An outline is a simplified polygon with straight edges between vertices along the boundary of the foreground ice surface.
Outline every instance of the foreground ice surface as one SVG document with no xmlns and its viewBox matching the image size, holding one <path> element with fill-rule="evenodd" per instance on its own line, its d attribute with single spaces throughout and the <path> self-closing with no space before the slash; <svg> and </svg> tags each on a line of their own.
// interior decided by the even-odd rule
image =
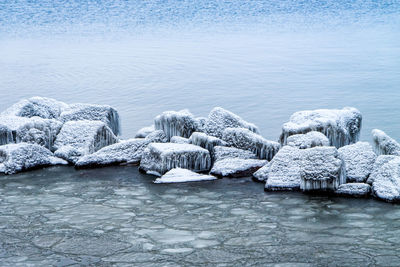
<svg viewBox="0 0 400 267">
<path fill-rule="evenodd" d="M 158 178 L 153 182 L 156 183 L 174 183 L 189 182 L 206 181 L 218 179 L 215 177 L 216 176 L 199 174 L 189 170 L 180 168 L 174 168 L 169 171 L 162 176 L 162 177 Z"/>
<path fill-rule="evenodd" d="M 370 194 L 371 190 L 371 186 L 369 184 L 363 183 L 346 183 L 339 186 L 335 193 L 336 194 L 343 196 L 358 197 L 366 197 Z"/>
<path fill-rule="evenodd" d="M 338 148 L 350 144 L 357 142 L 359 139 L 362 121 L 362 116 L 358 109 L 347 107 L 340 110 L 334 109 L 324 109 L 300 111 L 293 114 L 290 118 L 289 122 L 285 123 L 282 128 L 282 132 L 280 139 L 281 144 L 286 145 L 289 136 L 297 134 L 304 134 L 313 131 L 318 131 L 327 136 L 330 141 L 330 145 L 334 146 Z"/>
<path fill-rule="evenodd" d="M 382 131 L 377 129 L 373 129 L 375 130 L 372 130 L 373 141 L 375 146 L 375 152 L 379 155 L 391 155 L 400 156 L 400 144 L 395 140 Z"/>
<path fill-rule="evenodd" d="M 266 164 L 268 164 L 266 160 L 253 159 L 231 158 L 224 158 L 226 159 L 219 160 L 215 162 L 209 174 L 215 175 L 219 177 L 234 177 L 232 178 L 241 177 L 245 177 L 252 176 L 254 172 L 255 172 Z"/>
<path fill-rule="evenodd" d="M 329 146 L 330 143 L 328 138 L 323 134 L 319 132 L 315 131 L 312 131 L 305 134 L 298 134 L 292 135 L 287 138 L 287 145 L 297 147 L 301 149 L 312 148 L 312 147 L 321 146 Z"/>
<path fill-rule="evenodd" d="M 36 144 L 21 143 L 17 144 L 11 144 L 0 146 L 0 173 L 11 174 L 26 170 L 54 165 L 67 164 L 67 162 L 62 159 L 55 157 L 52 152 L 45 148 Z"/>
<path fill-rule="evenodd" d="M 155 129 L 164 131 L 169 141 L 172 136 L 179 136 L 189 138 L 192 133 L 198 130 L 199 126 L 198 122 L 194 116 L 187 109 L 179 111 L 167 111 L 157 116 L 154 120 Z"/>
<path fill-rule="evenodd" d="M 396 156 L 380 156 L 377 160 L 377 164 L 373 167 L 376 167 L 371 175 L 372 185 L 372 192 L 374 196 L 385 201 L 392 202 L 400 202 L 400 157 Z"/>
</svg>

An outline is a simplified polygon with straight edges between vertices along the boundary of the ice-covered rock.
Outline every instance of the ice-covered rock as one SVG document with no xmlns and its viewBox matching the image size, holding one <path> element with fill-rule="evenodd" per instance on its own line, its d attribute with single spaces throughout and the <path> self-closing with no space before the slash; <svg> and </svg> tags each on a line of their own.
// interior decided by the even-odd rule
<svg viewBox="0 0 400 267">
<path fill-rule="evenodd" d="M 291 191 L 300 189 L 301 171 L 302 150 L 295 147 L 287 146 L 283 146 L 271 161 L 267 165 L 263 167 L 253 174 L 253 177 L 258 181 L 266 181 L 265 188 L 266 191 L 272 191 L 287 190 Z"/>
<path fill-rule="evenodd" d="M 373 140 L 375 147 L 375 152 L 379 155 L 391 155 L 400 156 L 400 144 L 381 130 L 375 129 L 373 130 L 372 131 Z"/>
<path fill-rule="evenodd" d="M 343 161 L 340 157 L 338 151 L 335 147 L 317 147 L 313 148 L 302 150 L 302 157 L 300 169 L 300 174 L 301 178 L 300 183 L 300 189 L 304 191 L 334 191 L 342 184 L 346 182 L 345 169 Z"/>
<path fill-rule="evenodd" d="M 85 104 L 81 103 L 73 104 L 68 106 L 68 108 L 63 111 L 60 116 L 60 119 L 62 122 L 88 120 L 91 121 L 101 121 L 105 123 L 112 131 L 115 135 L 119 135 L 121 131 L 120 130 L 120 120 L 118 112 L 115 109 L 108 105 Z"/>
<path fill-rule="evenodd" d="M 345 184 L 341 184 L 335 192 L 337 195 L 355 197 L 366 197 L 370 194 L 371 190 L 371 186 L 369 184 L 363 183 L 347 183 Z"/>
<path fill-rule="evenodd" d="M 280 148 L 280 144 L 276 142 L 267 140 L 262 137 L 262 136 L 244 128 L 228 128 L 224 130 L 222 139 L 229 145 L 234 147 L 251 151 L 255 153 L 260 159 L 264 159 L 271 160 Z"/>
<path fill-rule="evenodd" d="M 331 145 L 338 148 L 350 144 L 357 142 L 359 139 L 362 121 L 362 115 L 356 108 L 347 107 L 340 110 L 334 109 L 325 109 L 301 111 L 294 113 L 290 118 L 289 122 L 285 123 L 282 128 L 282 133 L 280 137 L 280 141 L 282 145 L 286 145 L 289 136 L 297 134 L 304 134 L 314 130 L 323 133 L 329 140 Z"/>
<path fill-rule="evenodd" d="M 310 148 L 318 146 L 329 146 L 330 144 L 329 140 L 325 135 L 320 132 L 314 131 L 312 131 L 305 134 L 298 134 L 292 135 L 287 138 L 287 145 L 295 147 L 302 149 Z"/>
<path fill-rule="evenodd" d="M 210 174 L 220 177 L 232 177 L 232 178 L 252 176 L 254 172 L 255 172 L 269 162 L 266 160 L 252 159 L 230 158 L 224 158 L 226 159 L 219 160 L 215 162 L 210 172 Z"/>
<path fill-rule="evenodd" d="M 38 117 L 30 117 L 32 118 L 15 116 L 9 115 L 11 116 L 0 116 L 0 145 L 11 143 L 21 143 L 19 142 L 35 143 L 43 146 L 49 149 L 49 150 L 53 150 L 53 146 L 55 138 L 58 133 L 61 129 L 62 123 L 54 119 L 45 119 Z"/>
<path fill-rule="evenodd" d="M 234 147 L 216 146 L 214 148 L 214 160 L 217 161 L 227 158 L 231 158 L 250 159 L 257 159 L 257 157 L 253 152 L 246 150 L 239 149 Z"/>
<path fill-rule="evenodd" d="M 208 135 L 214 136 L 220 138 L 222 138 L 224 130 L 228 128 L 245 128 L 255 133 L 259 133 L 258 127 L 251 123 L 247 122 L 237 115 L 231 112 L 220 107 L 216 107 L 210 112 L 207 120 L 204 127 L 205 131 Z"/>
<path fill-rule="evenodd" d="M 204 132 L 206 128 L 207 118 L 203 117 L 198 117 L 196 118 L 197 124 L 197 131 L 202 132 Z"/>
<path fill-rule="evenodd" d="M 93 121 L 81 120 L 79 121 L 70 121 L 65 123 L 57 136 L 54 146 L 56 148 L 55 155 L 66 160 L 71 163 L 75 164 L 82 156 L 93 153 L 104 147 L 118 142 L 118 140 L 109 127 L 104 123 L 100 121 Z"/>
<path fill-rule="evenodd" d="M 182 168 L 191 170 L 197 172 L 202 172 L 209 171 L 211 167 L 211 159 L 209 151 L 201 147 L 189 144 L 163 143 L 150 143 L 144 151 L 140 165 L 140 170 L 150 174 L 161 176 L 166 172 L 174 168 Z"/>
<path fill-rule="evenodd" d="M 178 136 L 173 136 L 172 138 L 171 136 L 170 142 L 172 143 L 185 144 L 189 144 L 190 142 L 189 143 L 189 138 L 186 138 Z"/>
<path fill-rule="evenodd" d="M 144 138 L 151 133 L 155 131 L 155 129 L 154 125 L 150 126 L 141 128 L 137 133 L 136 132 L 135 138 Z"/>
<path fill-rule="evenodd" d="M 179 111 L 168 111 L 164 112 L 156 117 L 154 121 L 155 125 L 155 129 L 164 131 L 169 141 L 172 136 L 179 136 L 189 138 L 192 133 L 198 130 L 198 122 L 194 116 L 187 109 Z"/>
<path fill-rule="evenodd" d="M 400 156 L 387 156 L 384 158 L 380 158 L 384 156 L 379 156 L 376 162 L 380 161 L 377 169 L 372 172 L 371 176 L 373 176 L 372 189 L 372 194 L 376 197 L 385 201 L 390 202 L 400 202 Z M 390 161 L 388 157 L 393 157 Z"/>
<path fill-rule="evenodd" d="M 381 155 L 377 157 L 374 164 L 373 165 L 371 173 L 368 178 L 367 181 L 368 184 L 372 185 L 373 182 L 375 178 L 379 173 L 380 168 L 385 164 L 392 160 L 397 158 L 399 156 L 389 155 Z"/>
<path fill-rule="evenodd" d="M 25 170 L 55 165 L 63 164 L 67 164 L 67 162 L 61 159 L 54 156 L 53 153 L 44 147 L 36 144 L 21 143 L 17 144 L 12 144 L 4 145 L 0 146 L 0 173 L 11 174 Z"/>
<path fill-rule="evenodd" d="M 187 169 L 178 168 L 174 168 L 169 171 L 162 176 L 162 177 L 158 178 L 153 182 L 156 183 L 172 183 L 189 182 L 208 181 L 218 179 L 214 176 L 210 175 L 199 174 L 195 172 L 191 171 Z"/>
<path fill-rule="evenodd" d="M 189 139 L 189 143 L 195 145 L 202 147 L 210 151 L 211 155 L 213 154 L 214 148 L 216 146 L 225 146 L 226 142 L 216 137 L 207 135 L 207 134 L 199 132 L 193 132 Z"/>
<path fill-rule="evenodd" d="M 373 169 L 373 166 L 377 157 L 373 150 L 372 146 L 367 142 L 358 142 L 354 144 L 341 147 L 338 151 L 341 158 L 344 160 L 346 172 L 346 181 L 352 183 L 365 183 Z"/>
<path fill-rule="evenodd" d="M 21 100 L 10 107 L 1 113 L 1 115 L 6 116 L 34 117 L 37 116 L 46 119 L 55 119 L 59 118 L 60 114 L 64 109 L 68 108 L 68 104 L 49 98 L 35 96 L 37 97 L 32 97 L 28 99 Z"/>
</svg>

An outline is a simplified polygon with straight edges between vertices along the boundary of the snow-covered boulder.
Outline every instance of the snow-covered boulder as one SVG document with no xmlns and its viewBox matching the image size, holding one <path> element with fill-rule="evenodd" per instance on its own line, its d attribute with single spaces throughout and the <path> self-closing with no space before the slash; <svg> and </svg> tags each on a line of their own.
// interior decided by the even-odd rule
<svg viewBox="0 0 400 267">
<path fill-rule="evenodd" d="M 164 112 L 156 117 L 154 121 L 155 129 L 164 131 L 169 141 L 172 136 L 179 136 L 189 138 L 192 133 L 198 130 L 198 122 L 196 118 L 189 111 L 185 109 L 180 111 L 168 111 Z"/>
<path fill-rule="evenodd" d="M 266 181 L 265 188 L 266 191 L 272 191 L 287 190 L 291 191 L 300 189 L 301 171 L 302 150 L 295 147 L 287 146 L 283 146 L 271 161 L 267 165 L 263 167 L 253 174 L 253 176 L 256 180 L 261 182 Z"/>
<path fill-rule="evenodd" d="M 372 146 L 367 142 L 358 142 L 354 144 L 341 147 L 338 151 L 340 156 L 344 160 L 346 171 L 346 181 L 353 183 L 365 183 L 373 169 L 373 166 L 377 157 L 373 150 Z"/>
<path fill-rule="evenodd" d="M 280 144 L 276 142 L 267 140 L 260 135 L 253 132 L 247 129 L 243 128 L 228 128 L 224 130 L 222 139 L 230 146 L 251 151 L 255 153 L 260 159 L 265 159 L 270 160 L 273 158 L 280 148 Z"/>
<path fill-rule="evenodd" d="M 54 146 L 56 148 L 55 155 L 66 160 L 71 163 L 75 164 L 82 156 L 93 153 L 104 147 L 118 142 L 118 140 L 109 127 L 104 123 L 100 121 L 93 121 L 81 120 L 79 121 L 70 121 L 65 123 L 57 136 Z"/>
<path fill-rule="evenodd" d="M 385 160 L 391 159 L 387 157 L 380 161 L 381 156 L 376 160 L 381 162 L 379 162 L 378 169 L 374 170 L 371 176 L 373 175 L 372 189 L 372 193 L 375 197 L 388 202 L 400 202 L 400 156 L 389 156 L 394 158 L 388 161 Z"/>
<path fill-rule="evenodd" d="M 60 116 L 60 119 L 62 122 L 88 120 L 91 121 L 101 121 L 105 123 L 112 131 L 116 136 L 120 134 L 120 120 L 118 112 L 115 109 L 108 105 L 85 104 L 81 103 L 73 104 L 68 106 L 68 108 L 63 111 Z"/>
<path fill-rule="evenodd" d="M 198 117 L 196 118 L 197 124 L 197 131 L 202 132 L 204 132 L 206 128 L 207 118 L 203 117 Z"/>
<path fill-rule="evenodd" d="M 345 169 L 343 161 L 340 157 L 338 150 L 334 147 L 317 147 L 313 148 L 302 150 L 302 157 L 300 169 L 301 169 L 300 174 L 301 178 L 300 183 L 300 189 L 303 191 L 335 191 L 339 186 L 341 184 L 345 183 Z"/>
<path fill-rule="evenodd" d="M 174 168 L 169 171 L 162 176 L 162 177 L 158 178 L 153 182 L 156 183 L 173 183 L 190 182 L 207 181 L 214 180 L 218 179 L 214 176 L 201 174 L 191 171 L 187 169 L 178 168 Z"/>
<path fill-rule="evenodd" d="M 246 150 L 239 149 L 234 147 L 216 146 L 214 148 L 214 160 L 217 161 L 228 158 L 232 158 L 249 159 L 256 159 L 258 158 L 253 152 Z"/>
<path fill-rule="evenodd" d="M 210 172 L 210 174 L 220 177 L 230 177 L 234 178 L 243 177 L 247 177 L 252 176 L 254 172 L 255 172 L 269 162 L 266 160 L 252 159 L 230 158 L 224 158 L 226 159 L 219 160 L 215 162 Z"/>
<path fill-rule="evenodd" d="M 209 171 L 211 167 L 211 159 L 209 151 L 201 147 L 189 144 L 163 143 L 150 143 L 144 151 L 140 165 L 140 170 L 150 174 L 161 176 L 166 172 L 174 168 L 182 168 L 191 170 L 197 172 L 202 172 Z"/>
<path fill-rule="evenodd" d="M 151 133 L 155 131 L 155 128 L 153 124 L 152 126 L 144 127 L 139 130 L 138 131 L 135 136 L 135 138 L 144 138 Z"/>
<path fill-rule="evenodd" d="M 389 155 L 381 155 L 377 157 L 374 164 L 373 165 L 371 173 L 368 178 L 367 181 L 368 184 L 372 185 L 375 178 L 379 173 L 381 167 L 385 164 L 392 160 L 396 159 L 399 156 Z"/>
<path fill-rule="evenodd" d="M 207 135 L 207 134 L 199 132 L 193 132 L 189 139 L 189 143 L 195 145 L 202 147 L 210 151 L 211 154 L 213 154 L 214 148 L 216 146 L 225 146 L 226 142 L 216 137 Z"/>
<path fill-rule="evenodd" d="M 40 117 L 46 119 L 55 119 L 59 118 L 60 114 L 64 109 L 69 108 L 67 104 L 56 100 L 51 98 L 41 97 L 35 96 L 37 97 L 32 97 L 28 99 L 23 99 L 13 105 L 1 113 L 2 116 L 12 116 L 29 117 L 27 118 L 34 117 Z"/>
<path fill-rule="evenodd" d="M 224 130 L 227 128 L 245 128 L 255 133 L 259 133 L 258 127 L 251 123 L 247 122 L 237 115 L 231 112 L 220 107 L 216 107 L 210 112 L 207 120 L 204 127 L 205 131 L 208 135 L 214 136 L 220 138 L 222 138 Z"/>
<path fill-rule="evenodd" d="M 371 187 L 369 184 L 363 183 L 347 183 L 345 184 L 341 184 L 335 192 L 335 194 L 342 196 L 357 197 L 368 197 L 371 191 Z"/>
<path fill-rule="evenodd" d="M 19 142 L 35 143 L 43 146 L 49 149 L 49 150 L 53 150 L 53 146 L 55 138 L 58 133 L 61 129 L 62 123 L 54 119 L 45 119 L 38 117 L 30 117 L 32 118 L 15 116 L 9 115 L 11 116 L 0 116 L 0 145 L 11 143 L 21 143 Z"/>
<path fill-rule="evenodd" d="M 329 140 L 325 135 L 320 132 L 314 131 L 312 131 L 305 134 L 298 134 L 292 135 L 287 138 L 287 145 L 300 148 L 301 149 L 305 149 L 314 147 L 319 146 L 329 146 L 330 144 Z"/>
<path fill-rule="evenodd" d="M 0 146 L 0 173 L 13 174 L 18 172 L 36 168 L 44 167 L 53 165 L 66 164 L 68 163 L 61 159 L 54 156 L 53 153 L 44 147 L 36 144 L 20 143 L 18 144 L 12 144 L 4 145 Z"/>
<path fill-rule="evenodd" d="M 190 143 L 189 138 L 186 138 L 178 136 L 175 136 L 171 137 L 170 141 L 171 143 L 184 144 L 188 144 Z"/>
<path fill-rule="evenodd" d="M 389 155 L 400 156 L 400 144 L 381 130 L 375 129 L 373 130 L 372 131 L 373 140 L 375 147 L 375 152 L 379 155 Z"/>
<path fill-rule="evenodd" d="M 359 139 L 362 121 L 362 115 L 356 108 L 347 107 L 340 110 L 334 109 L 325 109 L 301 111 L 294 113 L 290 118 L 289 122 L 285 123 L 282 128 L 282 133 L 280 137 L 280 141 L 282 145 L 286 145 L 289 136 L 297 134 L 304 134 L 314 130 L 323 133 L 330 141 L 330 145 L 334 146 L 338 148 L 349 144 L 356 143 Z"/>
</svg>

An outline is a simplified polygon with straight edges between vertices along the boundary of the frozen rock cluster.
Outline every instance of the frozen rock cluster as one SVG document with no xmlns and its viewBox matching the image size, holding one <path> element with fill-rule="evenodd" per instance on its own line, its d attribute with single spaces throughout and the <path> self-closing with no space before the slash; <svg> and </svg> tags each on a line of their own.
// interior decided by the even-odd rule
<svg viewBox="0 0 400 267">
<path fill-rule="evenodd" d="M 139 165 L 139 169 L 145 173 L 158 176 L 154 183 L 169 183 L 213 180 L 224 177 L 252 177 L 255 181 L 265 183 L 265 191 L 302 191 L 306 193 L 334 194 L 343 196 L 364 197 L 371 195 L 379 199 L 390 202 L 400 202 L 400 144 L 381 130 L 372 130 L 373 146 L 366 142 L 359 142 L 362 119 L 361 113 L 355 108 L 346 108 L 334 110 L 323 109 L 295 112 L 283 126 L 279 142 L 265 139 L 259 132 L 258 127 L 229 111 L 219 107 L 213 108 L 207 117 L 197 117 L 188 110 L 174 111 L 167 111 L 155 117 L 154 124 L 139 130 L 134 138 L 122 140 L 117 137 L 121 134 L 119 113 L 111 106 L 79 103 L 69 104 L 45 97 L 33 97 L 20 101 L 0 113 L 0 173 L 10 174 L 31 169 L 61 164 L 69 164 L 79 168 L 97 167 L 126 164 Z"/>
</svg>

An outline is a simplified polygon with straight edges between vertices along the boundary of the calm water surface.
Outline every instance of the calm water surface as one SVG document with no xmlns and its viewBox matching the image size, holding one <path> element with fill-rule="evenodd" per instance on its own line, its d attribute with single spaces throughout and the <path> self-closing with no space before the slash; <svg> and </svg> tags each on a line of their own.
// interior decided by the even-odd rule
<svg viewBox="0 0 400 267">
<path fill-rule="evenodd" d="M 370 130 L 378 127 L 400 141 L 400 3 L 396 1 L 190 1 L 15 1 L 0 1 L 0 110 L 23 98 L 38 95 L 52 97 L 69 103 L 82 102 L 109 104 L 117 108 L 122 118 L 123 137 L 130 138 L 141 127 L 150 125 L 154 117 L 162 111 L 188 108 L 196 115 L 205 117 L 214 106 L 222 106 L 257 124 L 265 138 L 277 140 L 281 126 L 293 112 L 303 109 L 357 107 L 364 115 L 362 140 L 370 140 Z M 219 180 L 214 182 L 174 185 L 152 185 L 152 177 L 139 174 L 135 167 L 108 168 L 86 171 L 62 167 L 0 177 L 0 265 L 111 265 L 115 263 L 130 265 L 266 265 L 276 263 L 321 265 L 399 265 L 400 210 L 397 206 L 370 200 L 360 200 L 309 196 L 295 193 L 263 193 L 263 186 L 248 180 Z"/>
</svg>

